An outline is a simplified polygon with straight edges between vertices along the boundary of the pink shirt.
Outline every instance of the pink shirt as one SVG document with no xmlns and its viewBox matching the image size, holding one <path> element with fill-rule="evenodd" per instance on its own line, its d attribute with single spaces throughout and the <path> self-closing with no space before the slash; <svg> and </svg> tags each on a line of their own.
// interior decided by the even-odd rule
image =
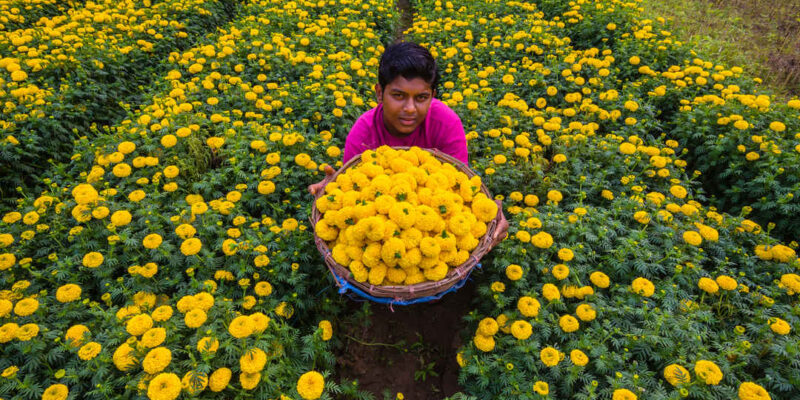
<svg viewBox="0 0 800 400">
<path fill-rule="evenodd" d="M 382 145 L 395 146 L 416 146 L 429 149 L 437 149 L 460 160 L 468 166 L 468 156 L 465 132 L 461 121 L 456 113 L 440 100 L 433 98 L 424 122 L 409 135 L 405 137 L 397 137 L 389 133 L 384 123 L 382 104 L 362 114 L 352 127 L 346 139 L 343 162 L 345 163 L 355 156 L 369 149 L 376 149 Z"/>
</svg>

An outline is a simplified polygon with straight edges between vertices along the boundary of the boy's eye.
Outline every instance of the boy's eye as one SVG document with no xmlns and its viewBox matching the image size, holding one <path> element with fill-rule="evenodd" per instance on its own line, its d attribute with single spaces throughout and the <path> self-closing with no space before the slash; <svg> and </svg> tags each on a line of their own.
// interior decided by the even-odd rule
<svg viewBox="0 0 800 400">
<path fill-rule="evenodd" d="M 424 101 L 428 99 L 428 95 L 421 95 L 417 96 L 417 101 Z"/>
</svg>

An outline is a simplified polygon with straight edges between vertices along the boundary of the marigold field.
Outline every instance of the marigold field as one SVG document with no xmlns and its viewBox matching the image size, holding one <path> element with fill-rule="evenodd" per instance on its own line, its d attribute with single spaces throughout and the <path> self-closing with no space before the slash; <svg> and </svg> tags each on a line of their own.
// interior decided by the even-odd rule
<svg viewBox="0 0 800 400">
<path fill-rule="evenodd" d="M 357 116 L 376 105 L 373 89 L 382 48 L 400 35 L 431 49 L 443 74 L 437 96 L 461 116 L 467 135 L 471 167 L 502 204 L 510 225 L 508 237 L 488 254 L 471 277 L 477 289 L 464 322 L 458 354 L 460 399 L 800 399 L 800 263 L 796 254 L 800 209 L 800 99 L 776 100 L 738 66 L 717 65 L 674 38 L 663 21 L 642 19 L 637 1 L 598 0 L 517 2 L 414 0 L 412 24 L 406 27 L 395 4 L 387 0 L 144 0 L 106 1 L 0 0 L 0 217 L 0 399 L 379 399 L 337 373 L 336 359 L 349 298 L 340 295 L 314 243 L 309 185 L 322 179 L 325 164 L 340 167 L 345 137 Z"/>
</svg>

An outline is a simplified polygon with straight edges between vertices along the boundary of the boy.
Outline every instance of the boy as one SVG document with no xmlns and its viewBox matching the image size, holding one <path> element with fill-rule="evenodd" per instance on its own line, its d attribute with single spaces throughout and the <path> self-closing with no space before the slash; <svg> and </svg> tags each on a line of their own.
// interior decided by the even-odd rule
<svg viewBox="0 0 800 400">
<path fill-rule="evenodd" d="M 395 146 L 417 146 L 422 148 L 437 149 L 469 165 L 466 137 L 461 120 L 455 112 L 435 97 L 439 77 L 435 60 L 429 51 L 416 43 L 400 42 L 388 46 L 381 57 L 375 91 L 378 103 L 376 107 L 362 114 L 352 127 L 346 139 L 343 163 L 369 149 L 376 149 L 382 145 Z M 502 240 L 506 233 L 508 224 L 502 212 L 501 202 L 499 202 L 501 220 L 492 243 L 492 248 Z M 326 177 L 322 182 L 308 186 L 312 195 L 322 190 L 334 172 L 332 166 L 325 167 Z"/>
</svg>

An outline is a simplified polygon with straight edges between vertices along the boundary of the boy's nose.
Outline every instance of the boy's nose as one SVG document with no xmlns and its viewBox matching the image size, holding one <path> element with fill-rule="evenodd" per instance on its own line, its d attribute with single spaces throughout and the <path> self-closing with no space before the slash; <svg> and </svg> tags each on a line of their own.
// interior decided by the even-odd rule
<svg viewBox="0 0 800 400">
<path fill-rule="evenodd" d="M 403 109 L 405 112 L 409 112 L 409 113 L 414 111 L 415 107 L 414 108 L 414 103 L 412 98 L 410 98 L 406 100 L 403 105 Z"/>
</svg>

